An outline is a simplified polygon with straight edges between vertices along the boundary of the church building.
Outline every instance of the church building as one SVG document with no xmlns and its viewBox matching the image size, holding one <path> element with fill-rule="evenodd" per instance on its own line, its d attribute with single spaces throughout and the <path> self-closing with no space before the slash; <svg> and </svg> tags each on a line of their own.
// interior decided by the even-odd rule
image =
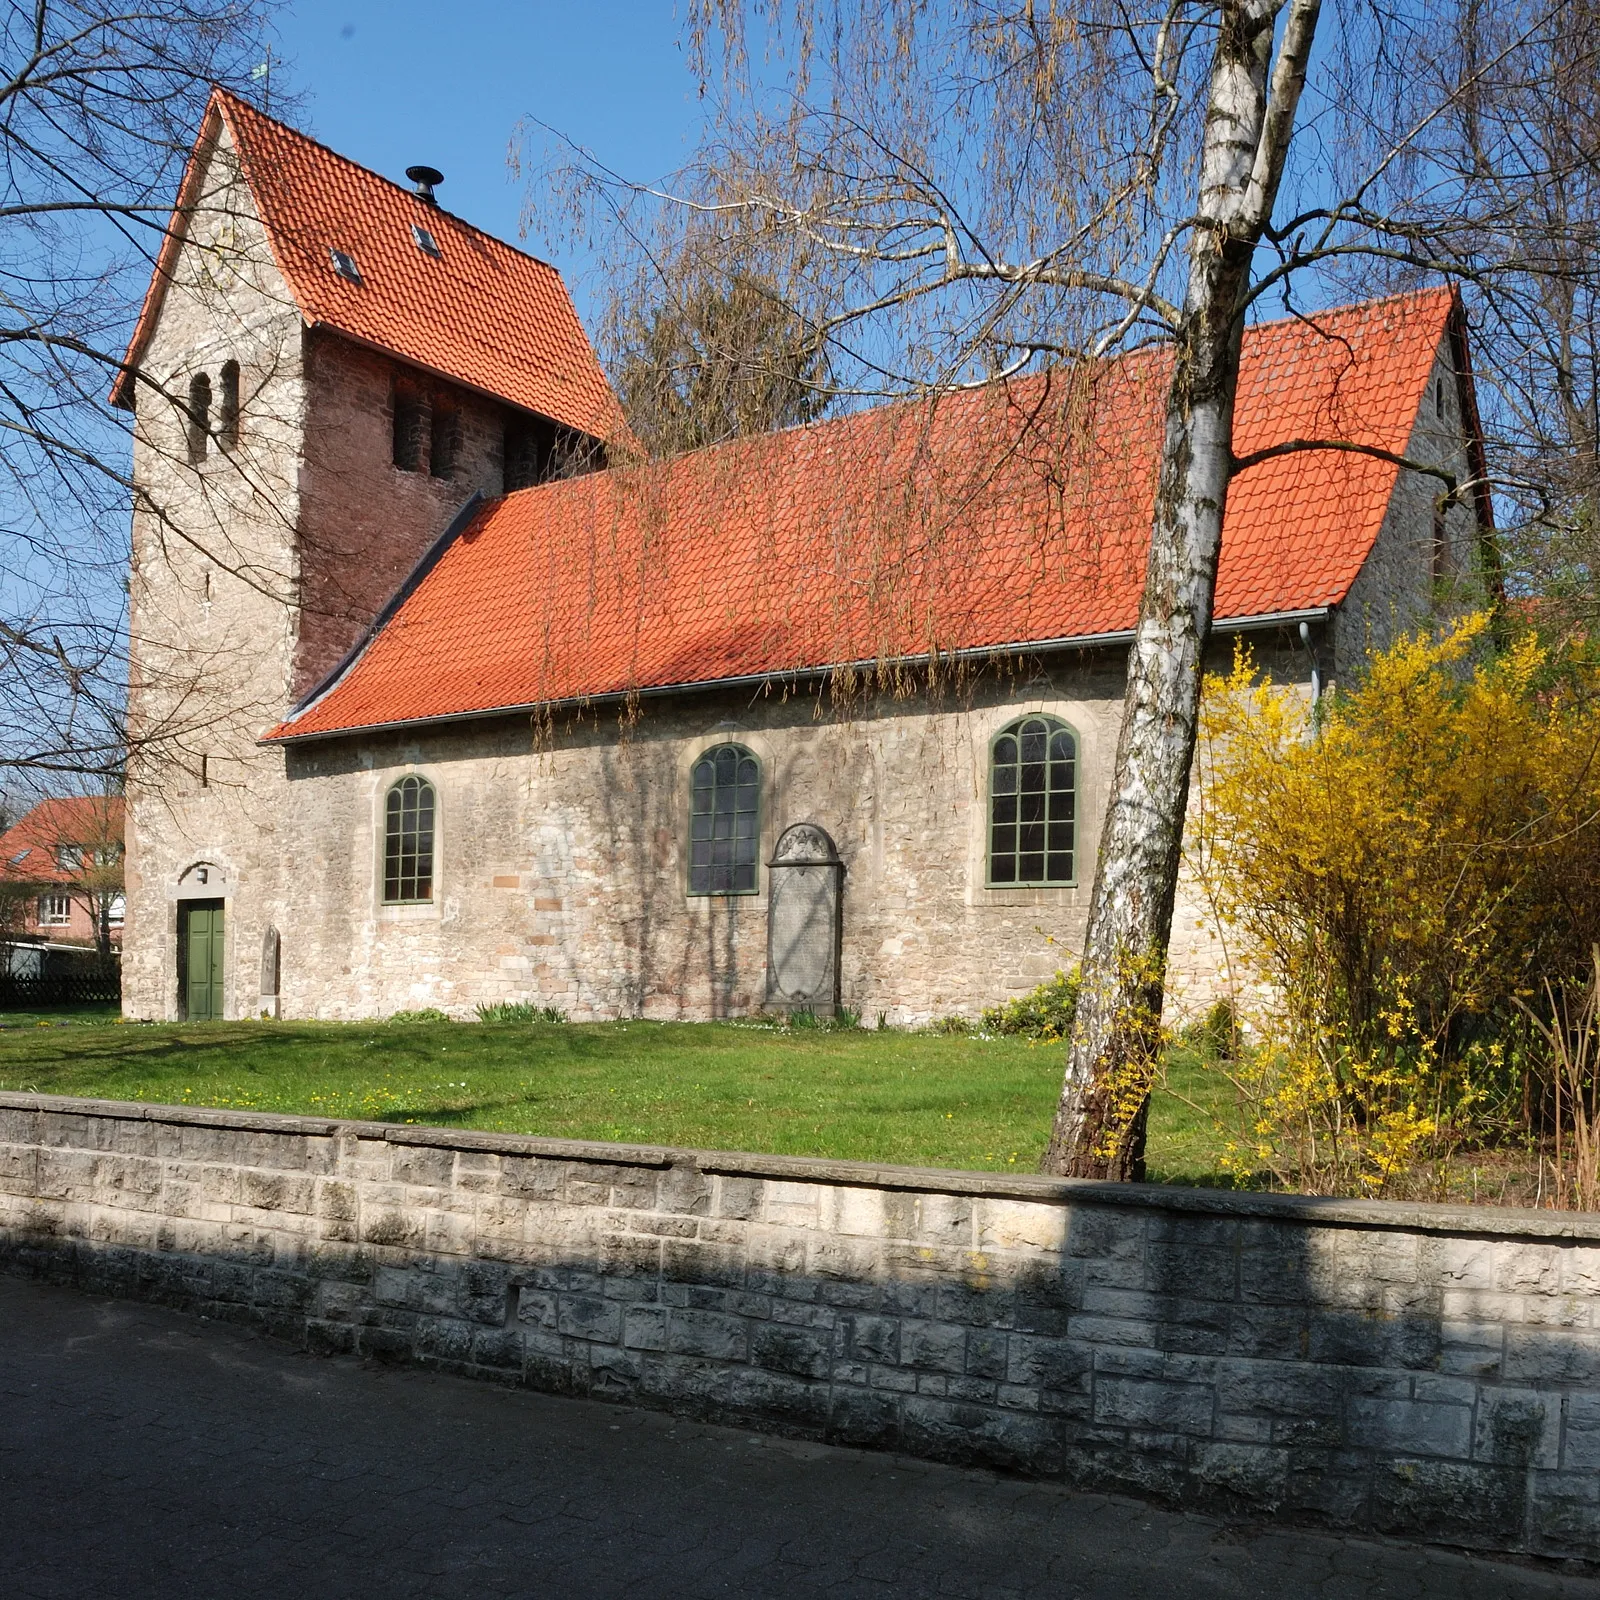
<svg viewBox="0 0 1600 1600">
<path fill-rule="evenodd" d="M 731 442 L 662 463 L 642 459 L 558 272 L 440 208 L 429 168 L 396 185 L 219 91 L 209 106 L 115 399 L 136 413 L 124 1004 L 130 1018 L 363 1018 L 435 1006 L 461 1018 L 502 1000 L 556 1007 L 573 1018 L 704 1018 L 836 1005 L 895 1025 L 978 1011 L 1048 978 L 1081 942 L 1119 729 L 1126 657 L 1143 581 L 1170 354 L 1161 348 Z M 1474 591 L 1490 535 L 1487 499 L 1441 508 L 1438 480 L 1367 454 L 1325 449 L 1281 455 L 1243 472 L 1231 488 L 1216 597 L 1218 664 L 1244 639 L 1277 680 L 1314 696 L 1357 668 L 1364 651 Z M 1427 290 L 1248 329 L 1235 433 L 1240 455 L 1289 439 L 1350 440 L 1482 480 L 1461 304 L 1448 290 Z M 1224 979 L 1221 945 L 1192 886 L 1179 895 L 1170 986 L 1177 1006 L 1203 1003 Z"/>
</svg>

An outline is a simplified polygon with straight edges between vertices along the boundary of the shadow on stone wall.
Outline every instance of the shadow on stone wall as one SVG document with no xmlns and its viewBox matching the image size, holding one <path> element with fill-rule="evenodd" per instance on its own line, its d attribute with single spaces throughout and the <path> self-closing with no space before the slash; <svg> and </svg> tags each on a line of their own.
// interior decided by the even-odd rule
<svg viewBox="0 0 1600 1600">
<path fill-rule="evenodd" d="M 351 1354 L 1162 1499 L 1503 1550 L 1600 1560 L 1600 1219 L 1123 1187 L 582 1144 L 130 1106 L 81 1115 L 64 1102 L 0 1100 L 0 1260 L 11 1269 L 239 1322 L 316 1352 Z"/>
</svg>

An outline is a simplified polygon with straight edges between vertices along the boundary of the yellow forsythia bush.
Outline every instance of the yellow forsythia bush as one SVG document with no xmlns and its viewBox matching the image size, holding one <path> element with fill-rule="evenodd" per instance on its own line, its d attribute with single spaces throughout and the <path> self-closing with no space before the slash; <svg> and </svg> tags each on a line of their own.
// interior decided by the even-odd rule
<svg viewBox="0 0 1600 1600">
<path fill-rule="evenodd" d="M 1535 1133 L 1545 1092 L 1521 1001 L 1537 1004 L 1547 979 L 1559 987 L 1584 980 L 1600 928 L 1600 708 L 1553 682 L 1547 653 L 1532 637 L 1491 654 L 1485 616 L 1471 616 L 1437 637 L 1409 636 L 1373 659 L 1358 685 L 1327 696 L 1314 711 L 1303 694 L 1266 683 L 1242 651 L 1230 675 L 1209 681 L 1203 705 L 1198 795 L 1185 851 L 1258 995 L 1257 1047 L 1236 1072 L 1247 1114 L 1231 1155 L 1235 1164 L 1311 1192 L 1443 1193 L 1445 1163 L 1460 1144 Z"/>
</svg>

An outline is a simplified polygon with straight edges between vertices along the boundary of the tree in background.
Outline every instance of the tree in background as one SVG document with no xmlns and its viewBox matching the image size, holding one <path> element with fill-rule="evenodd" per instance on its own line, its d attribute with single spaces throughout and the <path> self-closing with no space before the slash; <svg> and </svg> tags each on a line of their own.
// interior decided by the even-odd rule
<svg viewBox="0 0 1600 1600">
<path fill-rule="evenodd" d="M 1243 326 L 1270 311 L 1307 318 L 1334 300 L 1446 278 L 1470 286 L 1479 305 L 1516 293 L 1535 306 L 1552 284 L 1590 285 L 1596 261 L 1574 212 L 1533 202 L 1593 166 L 1593 144 L 1518 138 L 1549 111 L 1547 82 L 1592 76 L 1598 40 L 1556 8 L 1523 0 L 1488 9 L 1475 0 L 1355 4 L 1324 17 L 1318 0 L 1163 0 L 1150 6 L 1055 0 L 1000 9 L 976 0 L 696 0 L 689 34 L 719 115 L 699 157 L 670 188 L 631 189 L 591 170 L 588 194 L 619 217 L 647 271 L 687 257 L 759 276 L 826 345 L 836 392 L 856 402 L 946 392 L 1051 362 L 1079 366 L 1149 343 L 1168 347 L 1173 361 L 1148 562 L 1083 957 L 1082 985 L 1047 1169 L 1093 1177 L 1141 1173 L 1143 1116 L 1159 1046 L 1165 965 L 1228 485 L 1269 453 L 1359 446 L 1333 432 L 1239 460 L 1231 432 Z M 1479 462 L 1402 461 L 1433 480 L 1444 504 L 1465 500 L 1489 520 Z M 1487 541 L 1483 588 L 1499 582 Z"/>
<path fill-rule="evenodd" d="M 819 418 L 829 405 L 826 351 L 778 295 L 754 277 L 735 273 L 726 284 L 701 280 L 647 312 L 630 311 L 623 317 L 613 368 L 618 395 L 633 431 L 653 456 L 668 456 L 750 434 L 767 432 Z"/>
<path fill-rule="evenodd" d="M 126 604 L 132 420 L 107 405 L 138 306 L 167 233 L 174 194 L 212 83 L 251 92 L 275 0 L 142 0 L 138 3 L 8 3 L 0 14 L 0 163 L 6 184 L 0 214 L 0 768 L 44 774 L 116 774 L 127 756 L 123 709 L 128 668 Z M 165 725 L 135 734 L 153 748 L 184 733 L 181 710 Z M 141 374 L 145 402 L 184 403 Z M 172 538 L 203 539 L 206 531 L 173 525 Z M 219 539 L 215 561 L 228 570 L 233 564 Z"/>
<path fill-rule="evenodd" d="M 103 963 L 113 958 L 114 944 L 111 935 L 114 911 L 126 893 L 121 801 L 109 799 L 79 816 L 79 825 L 73 831 L 76 837 L 58 839 L 54 854 L 67 892 L 86 907 L 94 932 L 96 950 Z"/>
<path fill-rule="evenodd" d="M 1496 251 L 1509 252 L 1520 241 L 1535 269 L 1497 281 L 1494 293 L 1474 297 L 1475 347 L 1509 583 L 1517 593 L 1540 601 L 1534 610 L 1553 633 L 1592 633 L 1600 617 L 1600 278 L 1600 80 L 1595 58 L 1600 16 L 1595 0 L 1573 0 L 1552 13 L 1547 49 L 1522 72 L 1504 55 L 1505 25 L 1488 6 L 1466 13 L 1462 49 L 1479 70 L 1447 110 L 1452 179 L 1504 197 L 1498 211 L 1485 205 L 1483 223 Z"/>
</svg>

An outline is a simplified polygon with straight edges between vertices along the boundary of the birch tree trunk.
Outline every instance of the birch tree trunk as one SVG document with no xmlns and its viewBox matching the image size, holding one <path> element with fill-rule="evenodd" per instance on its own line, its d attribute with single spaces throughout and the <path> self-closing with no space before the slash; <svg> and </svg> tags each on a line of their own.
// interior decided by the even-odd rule
<svg viewBox="0 0 1600 1600">
<path fill-rule="evenodd" d="M 1254 249 L 1271 218 L 1314 37 L 1321 0 L 1229 0 L 1219 10 L 1186 291 L 1177 336 L 1145 587 L 1133 645 L 1111 798 L 1105 818 L 1082 965 L 1082 981 L 1063 1089 L 1043 1168 L 1065 1176 L 1142 1179 L 1145 1111 L 1158 1053 L 1166 961 L 1196 735 L 1203 655 L 1211 624 L 1222 525 L 1233 462 L 1232 435 L 1244 310 Z M 1287 9 L 1283 38 L 1274 58 L 1275 27 Z"/>
</svg>

